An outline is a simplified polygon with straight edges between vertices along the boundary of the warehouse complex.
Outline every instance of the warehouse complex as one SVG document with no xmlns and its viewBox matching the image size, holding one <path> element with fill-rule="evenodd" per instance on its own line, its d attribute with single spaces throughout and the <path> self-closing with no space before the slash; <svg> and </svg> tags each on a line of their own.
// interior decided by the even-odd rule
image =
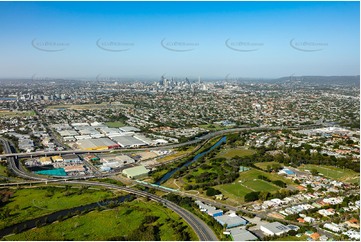
<svg viewBox="0 0 361 242">
<path fill-rule="evenodd" d="M 89 150 L 100 150 L 117 148 L 121 147 L 119 145 L 108 138 L 100 138 L 96 139 L 86 139 L 77 141 L 77 143 L 80 149 Z"/>
<path fill-rule="evenodd" d="M 121 147 L 125 148 L 129 148 L 143 146 L 147 144 L 144 142 L 132 136 L 116 136 L 118 137 L 113 137 L 113 141 L 114 139 Z"/>
<path fill-rule="evenodd" d="M 117 128 L 112 128 L 108 127 L 104 124 L 95 122 L 96 123 L 72 123 L 71 125 L 65 124 L 57 124 L 52 126 L 59 134 L 62 138 L 64 142 L 68 142 L 70 146 L 81 149 L 86 150 L 99 150 L 114 149 L 122 147 L 123 148 L 134 148 L 142 146 L 153 146 L 159 144 L 159 142 L 148 138 L 144 135 L 139 133 L 140 129 L 134 127 L 128 126 Z"/>
</svg>

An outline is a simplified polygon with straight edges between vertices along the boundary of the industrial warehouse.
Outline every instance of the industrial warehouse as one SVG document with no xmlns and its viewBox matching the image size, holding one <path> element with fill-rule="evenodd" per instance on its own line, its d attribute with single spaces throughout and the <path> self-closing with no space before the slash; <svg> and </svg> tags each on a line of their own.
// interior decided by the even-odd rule
<svg viewBox="0 0 361 242">
<path fill-rule="evenodd" d="M 78 145 L 80 149 L 87 150 L 103 150 L 108 149 L 119 148 L 120 146 L 108 138 L 100 138 L 96 139 L 86 139 L 77 141 L 77 145 Z"/>
<path fill-rule="evenodd" d="M 110 128 L 103 124 L 95 122 L 96 123 L 72 123 L 71 125 L 65 124 L 57 124 L 53 126 L 65 142 L 70 146 L 77 149 L 88 150 L 103 150 L 121 148 L 134 148 L 142 146 L 154 146 L 154 145 L 167 143 L 167 141 L 159 140 L 155 141 L 139 133 L 140 129 L 134 127 L 128 126 L 117 128 Z"/>
</svg>

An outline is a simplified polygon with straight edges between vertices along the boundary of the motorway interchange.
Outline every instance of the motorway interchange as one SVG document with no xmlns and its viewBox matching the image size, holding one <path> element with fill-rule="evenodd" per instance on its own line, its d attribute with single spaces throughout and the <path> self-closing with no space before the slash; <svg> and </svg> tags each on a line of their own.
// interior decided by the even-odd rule
<svg viewBox="0 0 361 242">
<path fill-rule="evenodd" d="M 20 157 L 28 157 L 58 154 L 64 154 L 71 153 L 75 154 L 92 153 L 92 151 L 75 150 L 69 151 L 42 152 L 20 153 L 13 153 L 10 144 L 7 140 L 0 138 L 0 140 L 3 144 L 4 148 L 6 154 L 0 156 L 0 158 L 6 158 L 8 162 L 8 168 L 17 176 L 31 181 L 27 183 L 50 183 L 73 184 L 95 186 L 101 186 L 110 189 L 115 189 L 120 190 L 139 196 L 146 197 L 157 202 L 161 203 L 181 216 L 191 227 L 195 232 L 200 240 L 205 241 L 213 241 L 218 240 L 212 229 L 204 223 L 201 219 L 177 205 L 165 199 L 145 191 L 141 191 L 130 188 L 99 182 L 93 182 L 85 181 L 83 180 L 96 177 L 101 177 L 105 176 L 101 174 L 94 176 L 82 177 L 83 181 L 78 178 L 57 179 L 51 178 L 49 179 L 35 175 L 24 170 L 18 163 L 17 158 Z M 192 144 L 208 140 L 211 138 L 229 133 L 238 132 L 248 130 L 271 130 L 280 129 L 281 127 L 256 127 L 252 128 L 238 128 L 219 131 L 207 134 L 197 139 L 179 144 L 167 146 L 161 148 L 174 148 Z M 25 184 L 23 181 L 18 183 L 10 183 L 13 185 Z M 96 152 L 112 152 L 107 150 L 105 151 L 93 151 Z M 152 149 L 158 149 L 158 147 Z M 10 184 L 5 184 L 9 186 Z"/>
<path fill-rule="evenodd" d="M 12 171 L 19 177 L 29 180 L 35 180 L 39 182 L 44 182 L 47 184 L 53 182 L 64 184 L 73 184 L 95 186 L 101 186 L 110 189 L 114 189 L 123 191 L 139 196 L 148 198 L 157 202 L 161 203 L 178 214 L 180 216 L 188 223 L 197 235 L 201 241 L 214 241 L 218 240 L 216 235 L 214 233 L 201 219 L 177 205 L 176 204 L 165 199 L 150 193 L 129 188 L 106 183 L 96 182 L 81 181 L 74 179 L 66 180 L 52 179 L 48 179 L 37 176 L 33 174 L 30 174 L 20 169 L 14 157 L 7 157 L 8 164 L 8 168 Z M 0 138 L 0 140 L 3 144 L 6 153 L 12 153 L 10 145 L 8 141 Z M 25 184 L 23 183 L 11 183 L 14 185 Z"/>
</svg>

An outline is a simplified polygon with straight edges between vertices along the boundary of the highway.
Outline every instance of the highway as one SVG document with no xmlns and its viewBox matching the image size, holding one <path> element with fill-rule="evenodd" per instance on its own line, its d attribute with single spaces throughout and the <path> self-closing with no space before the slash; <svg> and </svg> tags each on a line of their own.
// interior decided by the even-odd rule
<svg viewBox="0 0 361 242">
<path fill-rule="evenodd" d="M 33 174 L 29 174 L 24 171 L 20 170 L 17 165 L 14 157 L 7 157 L 9 169 L 13 171 L 17 176 L 28 179 L 33 180 L 37 180 L 37 183 L 42 182 L 48 183 L 49 182 L 58 182 L 64 184 L 75 184 L 79 185 L 100 186 L 111 189 L 115 189 L 123 191 L 140 196 L 148 198 L 154 201 L 159 202 L 163 204 L 167 207 L 175 212 L 187 222 L 191 227 L 197 235 L 201 241 L 218 241 L 217 237 L 211 229 L 199 218 L 195 215 L 177 205 L 176 204 L 165 199 L 150 193 L 116 185 L 105 183 L 98 182 L 80 181 L 74 179 L 72 180 L 47 179 L 39 177 Z M 6 153 L 11 152 L 11 148 L 8 141 L 0 138 L 0 141 L 4 144 L 4 149 Z M 23 184 L 22 182 L 17 184 Z M 8 183 L 3 185 L 9 185 Z"/>
<path fill-rule="evenodd" d="M 24 158 L 28 157 L 45 156 L 53 155 L 74 154 L 81 154 L 100 153 L 104 153 L 118 151 L 142 151 L 149 150 L 170 149 L 180 147 L 197 143 L 207 140 L 214 137 L 219 136 L 230 133 L 245 131 L 277 130 L 284 129 L 294 129 L 311 128 L 320 127 L 313 125 L 312 126 L 306 125 L 308 126 L 288 127 L 273 126 L 259 127 L 249 127 L 228 129 L 214 132 L 206 134 L 200 137 L 193 140 L 178 144 L 167 145 L 154 147 L 140 148 L 124 148 L 113 150 L 114 149 L 100 150 L 76 150 L 54 151 L 41 151 L 31 152 L 13 153 L 9 153 L 0 155 L 0 159 L 4 159 L 9 157 Z"/>
<path fill-rule="evenodd" d="M 69 178 L 61 180 L 57 179 L 47 179 L 25 171 L 22 168 L 15 160 L 19 157 L 26 157 L 61 154 L 67 154 L 71 153 L 74 154 L 95 153 L 112 152 L 113 150 L 92 151 L 78 150 L 64 151 L 42 152 L 18 153 L 12 153 L 10 145 L 7 140 L 0 138 L 0 140 L 4 146 L 5 154 L 0 156 L 0 158 L 6 158 L 8 161 L 8 166 L 9 170 L 13 171 L 15 175 L 29 180 L 48 183 L 49 182 L 58 182 L 64 184 L 72 184 L 96 186 L 101 186 L 107 188 L 120 190 L 140 196 L 145 197 L 163 204 L 167 207 L 175 212 L 185 220 L 190 225 L 201 241 L 214 241 L 218 240 L 214 233 L 203 221 L 193 214 L 172 202 L 150 193 L 116 185 L 98 182 L 81 181 L 78 179 L 84 179 L 96 177 L 102 177 L 100 176 Z M 278 130 L 284 128 L 290 128 L 288 127 L 257 127 L 251 128 L 237 128 L 213 132 L 205 135 L 194 140 L 179 144 L 141 149 L 122 149 L 119 151 L 127 151 L 131 150 L 134 151 L 171 148 L 174 148 L 197 143 L 203 141 L 205 141 L 211 138 L 229 133 L 254 130 Z M 232 209 L 235 207 L 226 206 Z M 250 211 L 242 211 L 246 213 Z"/>
</svg>

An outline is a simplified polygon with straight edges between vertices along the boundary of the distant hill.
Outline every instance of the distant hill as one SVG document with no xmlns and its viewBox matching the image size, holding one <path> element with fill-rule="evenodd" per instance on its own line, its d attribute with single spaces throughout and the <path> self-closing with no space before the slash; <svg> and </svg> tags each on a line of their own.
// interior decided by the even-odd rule
<svg viewBox="0 0 361 242">
<path fill-rule="evenodd" d="M 353 86 L 360 86 L 360 75 L 356 75 L 358 76 L 293 76 L 283 77 L 271 80 L 270 82 L 277 83 L 298 83 L 303 84 L 301 83 L 312 85 L 332 85 Z"/>
</svg>

